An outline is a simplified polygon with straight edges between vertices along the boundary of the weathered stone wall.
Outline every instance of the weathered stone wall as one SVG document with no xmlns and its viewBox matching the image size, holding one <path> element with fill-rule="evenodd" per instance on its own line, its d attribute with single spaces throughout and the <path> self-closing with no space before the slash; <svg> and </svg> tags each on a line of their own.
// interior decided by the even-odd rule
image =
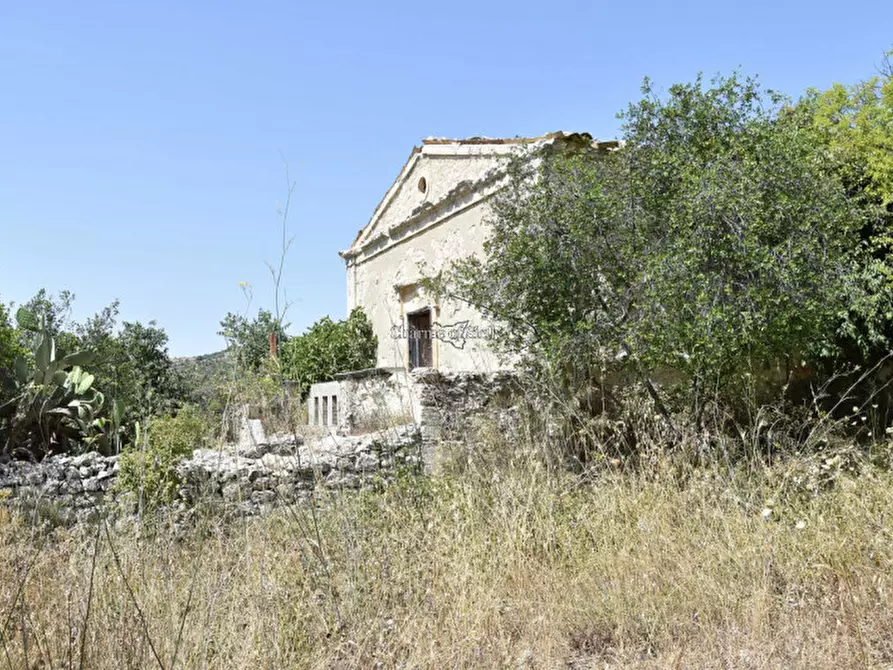
<svg viewBox="0 0 893 670">
<path fill-rule="evenodd" d="M 426 471 L 435 472 L 439 469 L 438 461 L 444 450 L 444 446 L 450 443 L 465 441 L 476 422 L 485 417 L 496 422 L 503 431 L 515 429 L 517 411 L 515 405 L 521 391 L 517 373 L 506 371 L 491 373 L 446 373 L 432 369 L 417 369 L 411 373 L 414 381 L 415 393 L 419 400 L 419 430 L 423 461 Z"/>
<path fill-rule="evenodd" d="M 416 423 L 415 404 L 412 396 L 413 384 L 406 370 L 373 368 L 334 375 L 334 380 L 313 384 L 310 389 L 308 399 L 308 423 L 312 426 L 324 427 L 339 434 L 362 434 L 378 431 L 396 426 Z"/>
<path fill-rule="evenodd" d="M 305 441 L 293 436 L 264 436 L 262 430 L 252 431 L 240 446 L 225 446 L 216 450 L 199 449 L 177 467 L 181 484 L 171 505 L 177 512 L 186 513 L 200 500 L 216 502 L 241 513 L 254 514 L 307 497 L 315 487 L 358 488 L 378 477 L 388 478 L 397 468 L 408 467 L 418 471 L 437 472 L 438 455 L 446 444 L 464 441 L 475 421 L 485 415 L 509 430 L 519 387 L 515 373 L 448 373 L 426 368 L 409 373 L 368 375 L 341 381 L 353 386 L 354 399 L 361 408 L 374 405 L 373 398 L 394 393 L 394 383 L 408 386 L 387 402 L 411 403 L 414 423 L 356 435 L 329 434 Z M 119 469 L 118 456 L 104 457 L 94 452 L 76 456 L 54 456 L 38 464 L 21 461 L 0 462 L 0 504 L 26 512 L 37 510 L 44 517 L 53 516 L 61 524 L 89 519 L 110 502 L 125 513 L 135 511 L 134 496 L 120 494 L 115 487 Z"/>
<path fill-rule="evenodd" d="M 0 464 L 0 503 L 21 511 L 40 510 L 43 516 L 56 516 L 61 524 L 89 518 L 95 514 L 97 506 L 112 492 L 119 468 L 118 456 L 104 457 L 95 452 L 75 456 L 55 456 L 36 464 L 25 461 L 11 461 Z"/>
<path fill-rule="evenodd" d="M 313 426 L 332 427 L 337 428 L 342 422 L 344 399 L 342 385 L 337 381 L 318 382 L 312 385 L 307 399 L 308 417 L 308 424 Z"/>
<path fill-rule="evenodd" d="M 288 504 L 307 496 L 316 487 L 339 488 L 359 488 L 377 477 L 387 478 L 400 466 L 417 469 L 421 462 L 420 437 L 414 426 L 401 426 L 388 430 L 361 436 L 343 437 L 331 435 L 296 445 L 293 438 L 278 435 L 243 448 L 226 447 L 216 450 L 199 449 L 177 467 L 181 483 L 172 505 L 176 511 L 186 513 L 200 500 L 219 503 L 228 508 L 247 514 L 258 514 L 282 504 Z M 89 519 L 111 503 L 124 513 L 136 511 L 133 495 L 119 493 L 115 487 L 119 467 L 118 456 L 105 457 L 92 452 L 77 456 L 54 456 L 40 463 L 13 461 L 0 464 L 0 504 L 24 513 L 36 512 L 43 518 L 51 517 L 55 523 L 65 524 Z"/>
<path fill-rule="evenodd" d="M 340 420 L 337 430 L 343 434 L 360 434 L 410 422 L 417 426 L 425 444 L 434 445 L 441 439 L 452 440 L 461 439 L 471 421 L 494 406 L 494 400 L 504 400 L 503 405 L 513 405 L 512 394 L 519 391 L 516 372 L 506 371 L 489 373 L 477 372 L 445 372 L 429 368 L 420 368 L 410 372 L 400 369 L 373 369 L 335 375 L 337 380 L 311 386 L 311 398 L 317 392 L 335 393 L 337 387 Z"/>
<path fill-rule="evenodd" d="M 197 450 L 177 468 L 183 484 L 178 492 L 176 504 L 185 511 L 197 498 L 212 497 L 237 506 L 246 513 L 257 513 L 278 504 L 288 504 L 306 496 L 317 486 L 332 488 L 359 488 L 376 476 L 387 477 L 400 466 L 417 469 L 421 462 L 420 440 L 415 426 L 400 426 L 389 430 L 358 436 L 328 435 L 296 447 L 288 437 L 271 438 L 267 443 L 258 445 L 249 451 Z"/>
</svg>

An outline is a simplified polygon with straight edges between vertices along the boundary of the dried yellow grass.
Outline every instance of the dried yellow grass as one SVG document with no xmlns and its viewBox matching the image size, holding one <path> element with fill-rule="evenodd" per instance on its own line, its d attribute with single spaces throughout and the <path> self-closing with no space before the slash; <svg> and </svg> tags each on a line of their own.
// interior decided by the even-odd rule
<svg viewBox="0 0 893 670">
<path fill-rule="evenodd" d="M 711 470 L 694 471 L 685 477 L 617 473 L 589 481 L 529 465 L 490 472 L 467 471 L 433 480 L 407 479 L 378 492 L 325 495 L 315 509 L 305 506 L 224 525 L 209 513 L 179 540 L 162 525 L 138 538 L 132 527 L 96 526 L 42 533 L 24 521 L 5 517 L 0 523 L 0 620 L 4 634 L 0 667 L 19 668 L 468 668 L 475 667 L 586 668 L 885 668 L 893 665 L 893 475 L 873 470 L 841 475 L 818 496 L 794 496 L 775 485 L 785 480 L 773 472 L 751 474 L 743 484 Z"/>
</svg>

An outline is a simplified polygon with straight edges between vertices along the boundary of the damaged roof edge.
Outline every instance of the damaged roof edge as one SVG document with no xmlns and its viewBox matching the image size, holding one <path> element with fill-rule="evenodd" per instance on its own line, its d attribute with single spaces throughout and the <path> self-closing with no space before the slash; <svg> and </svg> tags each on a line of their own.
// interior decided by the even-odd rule
<svg viewBox="0 0 893 670">
<path fill-rule="evenodd" d="M 477 145 L 526 145 L 553 140 L 565 140 L 571 142 L 579 142 L 597 149 L 610 150 L 621 147 L 623 142 L 616 140 L 602 141 L 594 140 L 591 134 L 584 132 L 577 132 L 555 131 L 539 136 L 531 137 L 493 138 L 478 136 L 460 139 L 429 137 L 422 140 L 421 146 L 414 146 L 408 158 L 401 169 L 394 183 L 385 193 L 375 209 L 368 223 L 359 231 L 348 249 L 338 252 L 342 259 L 347 260 L 357 255 L 360 241 L 373 224 L 393 193 L 397 190 L 403 177 L 418 154 L 423 153 L 426 146 L 445 146 L 452 145 L 456 146 Z"/>
<path fill-rule="evenodd" d="M 530 137 L 498 138 L 493 138 L 478 136 L 468 138 L 460 139 L 429 137 L 422 141 L 423 145 L 442 145 L 447 144 L 470 145 L 490 144 L 494 145 L 517 144 L 528 144 L 551 139 L 566 139 L 577 138 L 585 140 L 592 141 L 592 136 L 588 133 L 582 133 L 559 131 L 555 131 L 540 136 Z"/>
</svg>

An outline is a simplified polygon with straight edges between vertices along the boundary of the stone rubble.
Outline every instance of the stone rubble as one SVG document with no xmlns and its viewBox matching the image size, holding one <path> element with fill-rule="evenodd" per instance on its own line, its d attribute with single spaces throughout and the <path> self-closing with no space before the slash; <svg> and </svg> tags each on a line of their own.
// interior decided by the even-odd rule
<svg viewBox="0 0 893 670">
<path fill-rule="evenodd" d="M 226 445 L 219 449 L 198 449 L 176 467 L 180 485 L 172 505 L 177 512 L 186 513 L 199 500 L 221 502 L 246 514 L 260 514 L 279 504 L 288 504 L 308 495 L 317 486 L 329 488 L 359 488 L 377 476 L 387 477 L 396 467 L 405 466 L 417 469 L 421 463 L 419 434 L 414 426 L 406 425 L 379 432 L 358 436 L 327 436 L 305 442 L 300 436 L 274 435 L 248 444 Z M 128 497 L 115 489 L 120 456 L 102 456 L 94 451 L 76 456 L 52 456 L 39 463 L 12 461 L 0 463 L 0 504 L 26 512 L 36 510 L 61 525 L 96 517 L 101 506 L 111 502 L 122 502 Z"/>
<path fill-rule="evenodd" d="M 437 472 L 436 452 L 445 444 L 463 441 L 476 418 L 487 414 L 505 434 L 517 431 L 517 408 L 512 405 L 519 392 L 517 375 L 509 372 L 479 373 L 446 373 L 421 367 L 410 373 L 418 400 L 417 425 L 409 424 L 361 435 L 328 434 L 320 437 L 293 435 L 265 435 L 261 421 L 249 418 L 247 405 L 239 413 L 241 425 L 232 432 L 239 437 L 237 443 L 216 449 L 199 449 L 177 466 L 180 483 L 172 506 L 179 513 L 189 513 L 199 501 L 216 501 L 247 514 L 254 514 L 307 497 L 316 488 L 359 488 L 377 478 L 389 478 L 396 468 L 409 467 L 416 471 Z M 119 456 L 104 457 L 93 452 L 75 456 L 54 456 L 38 464 L 21 461 L 0 462 L 0 504 L 26 511 L 34 509 L 63 523 L 91 518 L 98 513 L 99 506 L 114 502 L 118 508 L 134 510 L 133 494 L 119 493 L 115 486 Z"/>
</svg>

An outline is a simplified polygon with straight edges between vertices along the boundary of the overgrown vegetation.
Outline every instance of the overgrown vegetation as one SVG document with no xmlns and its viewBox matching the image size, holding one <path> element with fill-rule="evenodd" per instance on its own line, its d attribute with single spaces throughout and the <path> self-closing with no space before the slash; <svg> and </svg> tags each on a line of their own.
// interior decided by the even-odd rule
<svg viewBox="0 0 893 670">
<path fill-rule="evenodd" d="M 122 455 L 120 462 L 120 470 L 116 484 L 120 490 L 133 492 L 148 507 L 171 501 L 179 481 L 175 468 L 179 460 L 189 455 L 196 449 L 207 445 L 211 432 L 207 420 L 192 408 L 185 408 L 175 416 L 166 416 L 151 420 L 147 427 L 148 433 L 147 439 Z"/>
<path fill-rule="evenodd" d="M 306 396 L 312 384 L 330 379 L 336 373 L 353 370 L 360 370 L 374 366 L 377 352 L 377 339 L 373 332 L 371 324 L 362 309 L 357 306 L 345 320 L 335 322 L 326 316 L 311 326 L 306 333 L 287 342 L 281 352 L 282 373 L 285 378 L 295 382 L 301 395 Z"/>
<path fill-rule="evenodd" d="M 145 537 L 104 525 L 61 532 L 38 551 L 29 529 L 8 520 L 0 523 L 0 585 L 6 654 L 13 666 L 293 668 L 354 667 L 625 667 L 768 667 L 801 668 L 886 667 L 893 658 L 893 546 L 890 542 L 893 484 L 889 472 L 854 464 L 822 470 L 821 495 L 809 494 L 807 469 L 754 469 L 730 478 L 726 467 L 678 470 L 666 462 L 648 474 L 609 471 L 590 481 L 544 469 L 520 449 L 497 474 L 482 462 L 435 480 L 412 479 L 378 492 L 324 496 L 269 517 L 226 526 L 213 513 L 200 517 L 197 528 L 185 538 L 162 531 Z M 506 444 L 492 443 L 506 457 Z"/>
<path fill-rule="evenodd" d="M 21 346 L 15 329 L 12 324 L 7 306 L 0 301 L 0 401 L 7 399 L 13 391 L 15 379 L 14 365 L 17 358 L 25 356 L 27 351 Z"/>
<path fill-rule="evenodd" d="M 40 458 L 46 454 L 70 451 L 92 442 L 97 431 L 96 419 L 104 403 L 104 396 L 93 387 L 94 376 L 84 371 L 80 366 L 92 362 L 93 354 L 85 351 L 72 353 L 63 357 L 57 356 L 55 339 L 45 321 L 38 322 L 37 317 L 27 309 L 21 308 L 17 314 L 18 325 L 34 343 L 31 361 L 20 355 L 15 358 L 13 382 L 8 392 L 10 397 L 0 402 L 0 454 Z"/>
<path fill-rule="evenodd" d="M 643 99 L 623 112 L 623 145 L 620 150 L 543 156 L 541 164 L 522 159 L 510 166 L 509 183 L 494 205 L 493 235 L 485 246 L 486 257 L 458 262 L 452 275 L 431 285 L 473 303 L 500 326 L 492 345 L 523 360 L 548 397 L 571 396 L 568 435 L 580 442 L 581 424 L 599 425 L 585 437 L 601 446 L 610 432 L 634 450 L 642 436 L 630 434 L 622 420 L 617 387 L 641 386 L 673 438 L 684 424 L 705 437 L 729 430 L 751 430 L 761 404 L 795 399 L 797 376 L 819 386 L 851 365 L 874 366 L 891 348 L 893 304 L 889 274 L 889 229 L 883 227 L 882 196 L 883 164 L 855 146 L 845 157 L 833 146 L 845 136 L 823 137 L 820 116 L 828 111 L 811 96 L 795 110 L 781 96 L 762 90 L 755 80 L 735 76 L 671 87 L 666 97 L 657 96 L 646 80 Z M 854 189 L 851 170 L 841 163 L 863 155 L 866 180 Z M 889 119 L 872 126 L 872 133 L 893 133 Z M 817 408 L 821 412 L 841 401 L 839 394 Z M 889 90 L 872 83 L 868 89 Z"/>
<path fill-rule="evenodd" d="M 494 345 L 525 363 L 528 395 L 497 420 L 483 419 L 444 449 L 441 476 L 404 478 L 350 494 L 319 487 L 310 498 L 262 519 L 223 519 L 212 500 L 196 500 L 189 528 L 163 506 L 133 528 L 121 519 L 50 532 L 0 510 L 0 641 L 9 667 L 778 667 L 793 668 L 888 667 L 893 661 L 892 439 L 890 378 L 893 311 L 891 260 L 893 93 L 890 70 L 863 83 L 788 101 L 739 76 L 676 86 L 660 97 L 646 82 L 643 99 L 625 111 L 623 147 L 512 165 L 507 189 L 497 197 L 486 259 L 466 262 L 428 285 L 476 304 L 502 328 Z M 53 450 L 123 449 L 118 486 L 140 498 L 142 511 L 172 498 L 178 459 L 223 433 L 227 410 L 246 406 L 293 432 L 299 403 L 283 404 L 283 381 L 292 380 L 300 393 L 337 372 L 374 365 L 376 345 L 368 319 L 358 310 L 341 323 L 323 318 L 301 336 L 287 338 L 279 295 L 283 263 L 272 267 L 277 308 L 251 319 L 228 314 L 222 324 L 229 351 L 175 367 L 167 354 L 165 333 L 153 324 L 116 324 L 116 303 L 81 326 L 67 321 L 72 295 L 38 293 L 17 328 L 0 308 L 0 434 L 34 458 Z"/>
<path fill-rule="evenodd" d="M 154 323 L 125 322 L 117 327 L 118 301 L 81 324 L 70 321 L 69 315 L 74 296 L 66 290 L 54 297 L 42 289 L 17 312 L 18 320 L 15 329 L 6 317 L 0 324 L 7 366 L 0 374 L 5 383 L 0 384 L 0 431 L 5 454 L 15 453 L 22 457 L 39 458 L 50 452 L 95 449 L 108 453 L 120 451 L 134 439 L 137 422 L 176 411 L 187 398 L 187 393 L 168 353 L 166 333 Z"/>
<path fill-rule="evenodd" d="M 893 66 L 890 51 L 887 55 L 879 74 L 855 85 L 847 86 L 836 84 L 826 92 L 809 91 L 792 112 L 825 149 L 829 164 L 840 180 L 849 199 L 861 210 L 862 222 L 858 249 L 863 259 L 861 282 L 868 289 L 858 295 L 843 334 L 861 351 L 869 350 L 874 355 L 888 353 L 893 335 L 893 231 Z"/>
</svg>

